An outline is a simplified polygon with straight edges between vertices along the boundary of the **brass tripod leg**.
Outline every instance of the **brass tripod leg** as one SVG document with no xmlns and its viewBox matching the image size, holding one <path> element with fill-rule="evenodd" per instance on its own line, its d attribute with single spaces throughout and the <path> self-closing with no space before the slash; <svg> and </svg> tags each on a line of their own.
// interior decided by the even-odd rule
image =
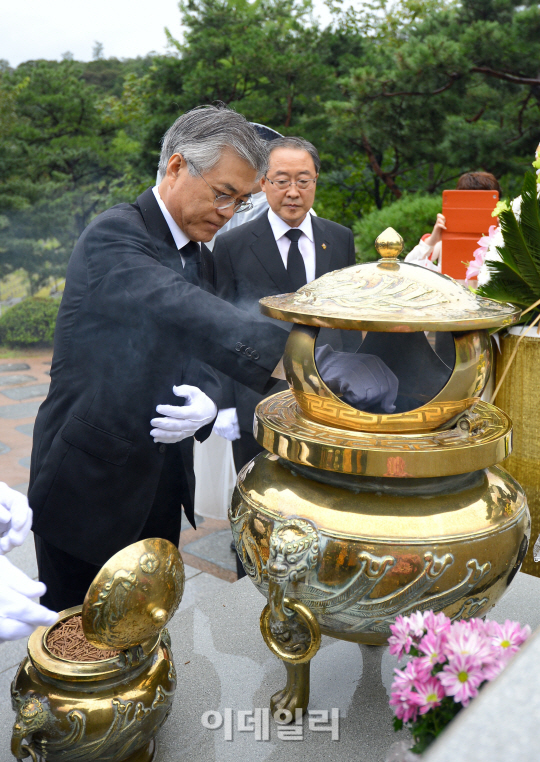
<svg viewBox="0 0 540 762">
<path fill-rule="evenodd" d="M 275 718 L 277 712 L 288 710 L 291 714 L 291 722 L 295 717 L 296 709 L 301 709 L 304 715 L 306 711 L 309 703 L 310 685 L 310 662 L 297 664 L 293 664 L 289 662 L 285 662 L 287 673 L 287 682 L 285 688 L 271 696 L 270 706 L 271 712 Z M 280 718 L 280 722 L 284 721 Z"/>
<path fill-rule="evenodd" d="M 303 715 L 307 710 L 309 701 L 310 679 L 310 662 L 320 646 L 321 637 L 318 622 L 308 607 L 298 601 L 279 596 L 271 598 L 271 604 L 266 606 L 261 615 L 260 627 L 263 637 L 270 650 L 284 662 L 287 670 L 287 682 L 285 688 L 272 696 L 270 706 L 274 718 L 279 711 L 288 710 L 291 714 L 289 718 L 280 716 L 276 719 L 281 723 L 291 722 L 295 717 L 295 709 L 301 709 Z M 275 607 L 276 598 L 279 598 L 279 607 Z M 273 616 L 274 610 L 278 616 Z"/>
</svg>

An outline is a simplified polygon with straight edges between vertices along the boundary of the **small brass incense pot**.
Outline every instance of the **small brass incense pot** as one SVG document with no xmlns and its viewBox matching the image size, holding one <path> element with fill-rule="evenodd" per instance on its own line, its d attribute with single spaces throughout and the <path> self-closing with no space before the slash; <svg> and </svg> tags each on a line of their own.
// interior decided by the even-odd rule
<svg viewBox="0 0 540 762">
<path fill-rule="evenodd" d="M 82 625 L 87 640 L 97 648 L 119 650 L 117 657 L 94 661 L 72 661 L 55 656 L 48 646 L 48 635 L 56 626 L 36 629 L 28 641 L 28 655 L 20 665 L 11 687 L 12 701 L 16 716 L 12 734 L 11 750 L 16 759 L 46 760 L 50 762 L 91 762 L 150 762 L 155 756 L 155 735 L 170 713 L 176 686 L 176 675 L 167 631 L 163 629 L 179 605 L 184 590 L 184 567 L 178 549 L 168 541 L 156 538 L 140 541 L 124 549 L 111 558 L 99 572 L 88 591 L 83 605 L 60 612 L 60 622 L 82 613 Z"/>
<path fill-rule="evenodd" d="M 298 708 L 306 710 L 309 699 L 309 662 L 318 650 L 321 634 L 372 645 L 385 644 L 395 617 L 419 610 L 443 611 L 453 619 L 484 616 L 499 599 L 521 565 L 530 535 L 530 518 L 524 491 L 499 465 L 511 452 L 511 421 L 500 409 L 479 400 L 491 370 L 490 328 L 514 323 L 520 314 L 511 306 L 480 298 L 447 276 L 396 259 L 404 243 L 397 233 L 389 228 L 375 242 L 382 259 L 326 274 L 294 293 L 261 299 L 262 313 L 294 324 L 284 353 L 284 367 L 290 390 L 261 401 L 256 411 L 253 433 L 266 450 L 240 471 L 230 510 L 235 543 L 247 574 L 269 601 L 261 616 L 261 631 L 269 649 L 286 663 L 287 686 L 271 698 L 271 709 L 284 720 Z M 378 355 L 399 378 L 399 390 L 394 413 L 353 408 L 329 389 L 318 372 L 314 348 L 320 327 L 367 332 L 358 351 Z"/>
</svg>

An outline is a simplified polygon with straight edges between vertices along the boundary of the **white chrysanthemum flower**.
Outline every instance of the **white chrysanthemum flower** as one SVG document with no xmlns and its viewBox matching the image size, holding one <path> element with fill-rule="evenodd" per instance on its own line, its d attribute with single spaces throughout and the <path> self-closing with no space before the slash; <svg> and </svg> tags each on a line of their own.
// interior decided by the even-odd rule
<svg viewBox="0 0 540 762">
<path fill-rule="evenodd" d="M 486 285 L 489 281 L 491 276 L 487 265 L 484 261 L 484 263 L 479 270 L 477 278 L 477 282 L 478 286 Z"/>
<path fill-rule="evenodd" d="M 521 204 L 522 200 L 521 195 L 512 200 L 511 203 L 511 207 L 517 220 L 519 221 L 520 219 Z"/>
</svg>

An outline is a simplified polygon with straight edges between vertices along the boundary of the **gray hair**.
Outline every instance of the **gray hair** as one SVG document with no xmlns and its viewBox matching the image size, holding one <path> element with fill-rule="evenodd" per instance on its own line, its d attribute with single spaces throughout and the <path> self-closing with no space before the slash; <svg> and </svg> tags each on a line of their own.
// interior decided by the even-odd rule
<svg viewBox="0 0 540 762">
<path fill-rule="evenodd" d="M 268 144 L 268 152 L 269 156 L 275 150 L 279 148 L 292 148 L 298 150 L 303 150 L 309 153 L 313 160 L 317 174 L 319 173 L 321 165 L 320 157 L 317 150 L 313 144 L 300 137 L 289 136 L 277 138 Z"/>
<path fill-rule="evenodd" d="M 196 175 L 196 170 L 202 173 L 208 172 L 218 163 L 224 150 L 228 148 L 232 150 L 251 167 L 257 171 L 257 180 L 266 173 L 268 152 L 266 143 L 258 135 L 254 127 L 240 114 L 224 106 L 207 105 L 198 107 L 180 116 L 166 132 L 162 141 L 162 148 L 158 168 L 158 182 L 165 176 L 169 160 L 173 154 L 178 153 L 182 155 L 188 166 L 188 170 L 191 175 Z"/>
</svg>

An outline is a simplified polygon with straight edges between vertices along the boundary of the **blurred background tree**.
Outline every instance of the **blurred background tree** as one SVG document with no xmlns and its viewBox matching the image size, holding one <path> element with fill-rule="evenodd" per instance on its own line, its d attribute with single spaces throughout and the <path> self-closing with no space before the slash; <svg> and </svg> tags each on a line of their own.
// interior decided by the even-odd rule
<svg viewBox="0 0 540 762">
<path fill-rule="evenodd" d="M 75 242 L 93 216 L 109 206 L 111 198 L 131 195 L 134 184 L 130 169 L 140 152 L 140 144 L 126 132 L 127 122 L 123 115 L 109 105 L 98 85 L 87 82 L 96 79 L 94 67 L 67 59 L 60 62 L 34 61 L 23 64 L 14 71 L 3 70 L 0 81 L 0 100 L 8 104 L 9 117 L 2 120 L 0 146 L 0 276 L 22 267 L 27 273 L 33 293 L 51 277 L 62 275 Z M 144 188 L 152 178 L 139 177 L 135 186 Z M 111 90 L 115 85 L 116 75 L 107 84 Z"/>
<path fill-rule="evenodd" d="M 339 0 L 327 0 L 333 21 L 324 28 L 314 16 L 311 0 L 181 0 L 179 8 L 184 34 L 179 41 L 168 32 L 170 54 L 125 60 L 103 57 L 103 47 L 96 41 L 93 61 L 29 61 L 14 69 L 0 61 L 0 276 L 24 267 L 34 291 L 51 276 L 62 276 L 76 238 L 95 215 L 114 203 L 132 200 L 154 181 L 162 135 L 179 114 L 201 103 L 224 102 L 254 121 L 264 123 L 284 134 L 300 135 L 312 141 L 321 152 L 322 166 L 315 207 L 318 213 L 354 228 L 360 257 L 373 257 L 371 239 L 393 219 L 406 239 L 406 249 L 412 248 L 420 234 L 430 230 L 443 188 L 452 188 L 463 171 L 493 171 L 508 195 L 514 195 L 540 136 L 540 9 L 532 0 L 473 0 L 462 5 L 452 0 L 380 0 L 347 6 Z"/>
</svg>

